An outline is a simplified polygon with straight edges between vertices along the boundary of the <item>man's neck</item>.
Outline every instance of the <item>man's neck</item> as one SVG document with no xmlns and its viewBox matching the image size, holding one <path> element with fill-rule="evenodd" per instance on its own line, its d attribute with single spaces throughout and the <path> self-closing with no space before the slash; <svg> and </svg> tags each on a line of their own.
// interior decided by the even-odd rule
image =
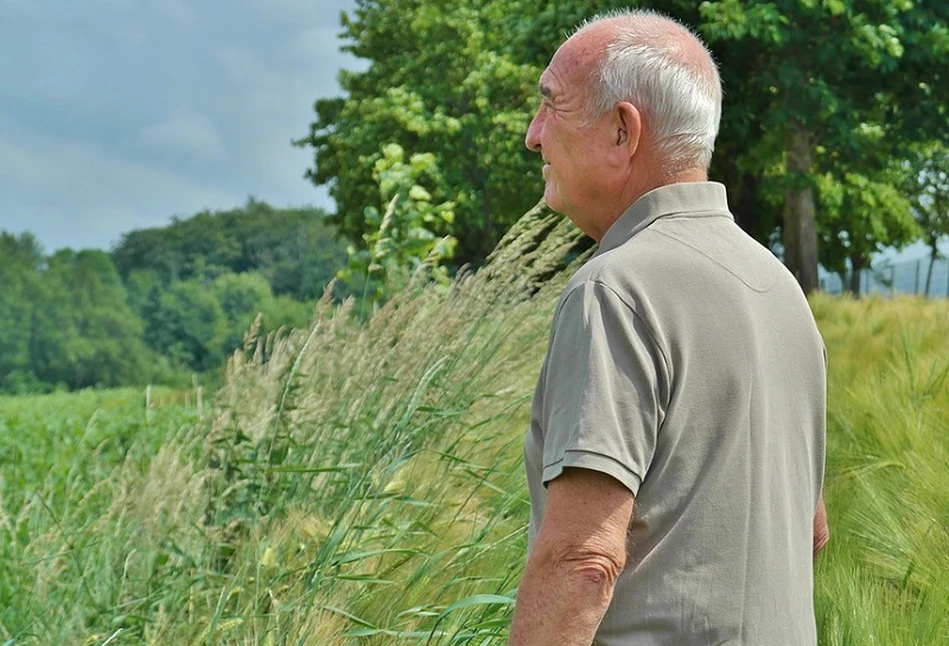
<svg viewBox="0 0 949 646">
<path fill-rule="evenodd" d="M 664 172 L 659 174 L 642 184 L 634 193 L 631 199 L 626 200 L 621 214 L 645 194 L 662 187 L 675 184 L 684 183 L 704 182 L 708 181 L 707 172 L 698 168 L 692 168 L 668 173 Z"/>
<path fill-rule="evenodd" d="M 675 184 L 684 183 L 704 182 L 708 181 L 707 172 L 701 169 L 694 168 L 660 175 L 626 191 L 608 212 L 608 216 L 601 220 L 601 230 L 593 238 L 599 243 L 606 231 L 637 201 L 646 194 L 661 187 Z"/>
</svg>

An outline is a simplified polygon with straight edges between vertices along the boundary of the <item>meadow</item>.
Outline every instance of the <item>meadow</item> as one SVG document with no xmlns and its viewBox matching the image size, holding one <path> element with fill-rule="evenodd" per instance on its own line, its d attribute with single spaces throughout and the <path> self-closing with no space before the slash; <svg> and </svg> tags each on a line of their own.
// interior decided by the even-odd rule
<svg viewBox="0 0 949 646">
<path fill-rule="evenodd" d="M 364 322 L 348 315 L 348 308 L 321 302 L 308 329 L 259 337 L 252 332 L 228 365 L 223 387 L 198 410 L 194 394 L 161 391 L 146 408 L 144 392 L 127 390 L 0 400 L 0 646 L 64 644 L 320 645 L 369 644 L 503 644 L 525 555 L 528 505 L 520 447 L 555 300 L 568 272 L 561 272 L 576 233 L 537 211 L 516 226 L 480 273 L 459 279 L 450 290 L 410 286 Z M 949 645 L 949 302 L 907 298 L 854 300 L 817 295 L 810 300 L 827 345 L 830 364 L 826 498 L 833 537 L 816 565 L 816 598 L 821 645 Z"/>
</svg>

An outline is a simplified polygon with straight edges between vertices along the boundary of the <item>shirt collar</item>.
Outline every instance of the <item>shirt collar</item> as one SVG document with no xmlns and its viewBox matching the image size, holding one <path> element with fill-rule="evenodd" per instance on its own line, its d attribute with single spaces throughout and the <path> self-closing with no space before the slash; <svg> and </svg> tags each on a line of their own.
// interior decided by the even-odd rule
<svg viewBox="0 0 949 646">
<path fill-rule="evenodd" d="M 694 183 L 677 183 L 659 187 L 647 193 L 634 202 L 613 224 L 607 231 L 600 243 L 597 255 L 620 246 L 661 217 L 673 215 L 699 217 L 712 215 L 725 216 L 733 219 L 728 206 L 725 186 L 716 182 L 696 182 Z"/>
</svg>

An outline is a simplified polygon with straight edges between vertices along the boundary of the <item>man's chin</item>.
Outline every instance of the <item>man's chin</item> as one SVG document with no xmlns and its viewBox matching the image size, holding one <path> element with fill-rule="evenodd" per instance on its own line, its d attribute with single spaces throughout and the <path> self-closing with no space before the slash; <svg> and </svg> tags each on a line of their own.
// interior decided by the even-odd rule
<svg viewBox="0 0 949 646">
<path fill-rule="evenodd" d="M 555 211 L 562 212 L 562 207 L 558 195 L 549 185 L 545 188 L 544 199 L 547 206 Z"/>
</svg>

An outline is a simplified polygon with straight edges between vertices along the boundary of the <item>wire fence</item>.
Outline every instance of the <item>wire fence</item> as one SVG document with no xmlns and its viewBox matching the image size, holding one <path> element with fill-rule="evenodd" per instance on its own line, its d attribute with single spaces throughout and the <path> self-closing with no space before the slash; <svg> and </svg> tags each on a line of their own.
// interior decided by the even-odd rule
<svg viewBox="0 0 949 646">
<path fill-rule="evenodd" d="M 880 263 L 871 269 L 863 270 L 860 275 L 860 293 L 889 295 L 900 294 L 913 294 L 931 297 L 949 297 L 949 262 L 946 258 L 930 256 L 896 263 Z M 821 290 L 834 294 L 846 291 L 850 283 L 850 276 L 846 276 L 846 283 L 839 274 L 824 274 L 819 281 Z"/>
</svg>

